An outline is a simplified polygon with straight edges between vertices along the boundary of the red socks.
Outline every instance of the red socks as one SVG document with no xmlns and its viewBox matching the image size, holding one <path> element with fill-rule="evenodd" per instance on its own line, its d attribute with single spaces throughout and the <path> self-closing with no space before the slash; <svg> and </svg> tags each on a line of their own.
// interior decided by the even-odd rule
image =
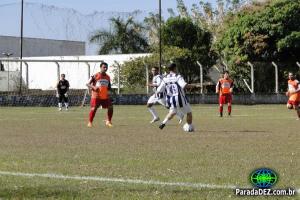
<svg viewBox="0 0 300 200">
<path fill-rule="evenodd" d="M 108 109 L 107 112 L 107 118 L 109 122 L 111 122 L 113 114 L 113 109 Z"/>
<path fill-rule="evenodd" d="M 96 112 L 97 109 L 91 109 L 89 115 L 89 122 L 91 122 L 92 123 L 95 116 Z"/>
</svg>

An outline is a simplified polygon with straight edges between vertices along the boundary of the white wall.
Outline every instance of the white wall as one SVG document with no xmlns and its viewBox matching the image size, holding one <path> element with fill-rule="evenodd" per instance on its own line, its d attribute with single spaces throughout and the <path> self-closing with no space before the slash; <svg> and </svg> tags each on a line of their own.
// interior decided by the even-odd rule
<svg viewBox="0 0 300 200">
<path fill-rule="evenodd" d="M 54 90 L 57 82 L 57 65 L 53 62 L 28 62 L 29 65 L 28 70 L 28 83 L 29 89 L 33 89 Z M 32 58 L 28 57 L 23 59 L 33 59 L 37 60 L 44 59 L 55 60 L 53 59 L 68 60 L 102 60 L 109 64 L 108 73 L 113 80 L 114 76 L 112 72 L 115 66 L 115 61 L 121 64 L 134 58 L 141 57 L 145 57 L 151 54 L 120 54 L 118 55 L 110 55 L 88 56 L 73 56 L 51 57 L 36 57 Z M 88 67 L 86 63 L 60 63 L 60 73 L 66 74 L 66 78 L 70 83 L 70 88 L 75 89 L 86 89 L 85 83 L 86 84 L 89 78 L 88 71 Z M 10 71 L 19 71 L 20 67 L 20 63 L 11 61 L 9 62 L 3 62 L 5 70 L 6 72 L 9 66 Z M 99 68 L 100 62 L 96 63 L 90 63 L 90 71 L 91 75 L 99 72 L 100 66 Z M 22 76 L 24 81 L 26 82 L 26 68 L 24 64 L 22 66 L 23 71 Z M 0 80 L 0 85 L 8 85 L 4 81 Z M 116 88 L 116 85 L 112 86 Z"/>
<path fill-rule="evenodd" d="M 19 72 L 13 71 L 15 72 L 9 72 L 8 74 L 8 71 L 0 71 L 0 91 L 12 91 L 16 89 L 19 81 Z"/>
</svg>

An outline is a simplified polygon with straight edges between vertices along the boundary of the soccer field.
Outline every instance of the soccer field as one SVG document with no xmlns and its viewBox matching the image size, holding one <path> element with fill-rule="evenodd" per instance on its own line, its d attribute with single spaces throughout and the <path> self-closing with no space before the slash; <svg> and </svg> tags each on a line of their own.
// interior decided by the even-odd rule
<svg viewBox="0 0 300 200">
<path fill-rule="evenodd" d="M 218 118 L 218 105 L 192 105 L 194 121 L 196 132 L 188 133 L 182 131 L 182 125 L 178 125 L 175 118 L 162 130 L 158 129 L 158 124 L 149 124 L 151 118 L 145 106 L 114 106 L 113 128 L 104 127 L 105 110 L 98 110 L 93 128 L 86 128 L 89 108 L 72 107 L 69 111 L 58 112 L 56 108 L 1 107 L 0 114 L 0 198 L 17 199 L 210 199 L 253 199 L 253 197 L 236 197 L 232 187 L 252 188 L 249 179 L 250 173 L 255 169 L 262 167 L 267 167 L 276 171 L 280 178 L 274 188 L 300 188 L 300 121 L 297 121 L 295 111 L 288 111 L 284 105 L 233 106 L 233 117 Z M 162 120 L 167 111 L 160 106 L 156 106 Z M 271 197 L 267 199 L 299 199 L 299 195 L 292 197 Z M 266 199 L 262 197 L 254 199 Z"/>
</svg>

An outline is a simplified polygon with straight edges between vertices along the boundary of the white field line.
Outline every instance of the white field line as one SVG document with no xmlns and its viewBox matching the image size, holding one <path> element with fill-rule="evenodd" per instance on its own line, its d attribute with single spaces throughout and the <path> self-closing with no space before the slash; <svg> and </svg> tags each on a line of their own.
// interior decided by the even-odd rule
<svg viewBox="0 0 300 200">
<path fill-rule="evenodd" d="M 14 172 L 0 171 L 0 176 L 11 176 L 32 177 L 38 177 L 47 178 L 60 179 L 81 180 L 91 181 L 108 182 L 126 183 L 131 184 L 151 185 L 170 186 L 176 186 L 183 187 L 200 189 L 204 188 L 213 189 L 234 189 L 239 187 L 232 185 L 222 185 L 210 184 L 200 183 L 178 182 L 165 182 L 150 180 L 131 179 L 113 178 L 104 177 L 92 176 L 80 176 L 76 175 L 72 176 L 57 174 L 44 174 L 30 173 Z M 299 193 L 300 195 L 300 188 L 296 189 L 295 189 L 298 195 Z M 243 188 L 248 188 L 246 187 L 240 187 Z"/>
<path fill-rule="evenodd" d="M 30 173 L 14 172 L 0 171 L 0 175 L 5 176 L 10 176 L 31 177 L 38 177 L 47 178 L 60 179 L 81 180 L 91 181 L 108 182 L 113 182 L 122 183 L 133 184 L 150 185 L 171 186 L 177 186 L 191 188 L 195 188 L 199 189 L 203 188 L 214 189 L 233 189 L 237 188 L 236 186 L 232 185 L 222 185 L 210 184 L 200 183 L 178 182 L 165 182 L 150 180 L 131 179 L 113 178 L 104 177 L 92 176 L 77 176 L 79 175 L 72 176 L 57 174 L 44 174 Z"/>
</svg>

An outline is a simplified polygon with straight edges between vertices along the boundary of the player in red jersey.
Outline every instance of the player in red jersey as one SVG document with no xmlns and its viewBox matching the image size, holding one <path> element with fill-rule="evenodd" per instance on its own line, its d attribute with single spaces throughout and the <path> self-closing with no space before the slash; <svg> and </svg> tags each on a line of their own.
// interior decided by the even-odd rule
<svg viewBox="0 0 300 200">
<path fill-rule="evenodd" d="M 285 95 L 289 97 L 287 104 L 288 109 L 295 109 L 297 113 L 298 118 L 297 118 L 299 121 L 300 117 L 300 110 L 299 106 L 300 102 L 300 85 L 299 81 L 295 78 L 294 74 L 290 72 L 289 75 L 288 86 L 288 90 Z"/>
<path fill-rule="evenodd" d="M 100 72 L 99 72 L 92 76 L 87 84 L 87 86 L 92 90 L 91 103 L 90 101 L 91 110 L 90 108 L 88 127 L 92 127 L 92 123 L 95 116 L 97 110 L 100 106 L 105 109 L 107 109 L 107 117 L 106 124 L 108 127 L 112 127 L 112 125 L 113 107 L 112 102 L 109 95 L 109 91 L 111 90 L 111 83 L 110 78 L 106 73 L 108 68 L 108 64 L 104 62 L 100 64 Z"/>
<path fill-rule="evenodd" d="M 227 71 L 225 71 L 223 75 L 223 78 L 219 79 L 219 80 L 216 87 L 216 93 L 219 94 L 219 109 L 220 117 L 223 117 L 223 105 L 227 103 L 228 105 L 228 116 L 231 116 L 232 106 L 232 100 L 233 84 L 233 80 L 229 78 L 229 72 Z"/>
</svg>

